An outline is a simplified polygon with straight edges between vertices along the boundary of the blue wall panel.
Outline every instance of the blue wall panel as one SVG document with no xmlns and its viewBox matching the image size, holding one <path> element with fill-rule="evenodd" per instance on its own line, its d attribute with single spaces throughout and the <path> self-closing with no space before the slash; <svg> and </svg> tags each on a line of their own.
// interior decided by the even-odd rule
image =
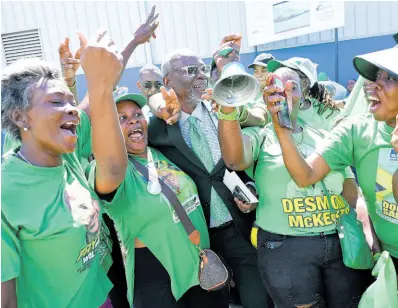
<svg viewBox="0 0 398 308">
<path fill-rule="evenodd" d="M 360 39 L 343 41 L 339 42 L 339 82 L 344 86 L 349 79 L 357 78 L 357 74 L 354 69 L 352 63 L 354 56 L 379 50 L 393 47 L 395 42 L 391 35 L 382 36 Z M 309 58 L 315 63 L 319 63 L 318 72 L 326 72 L 330 79 L 335 80 L 335 43 L 325 43 L 315 45 L 266 51 L 273 54 L 275 58 L 283 60 L 296 56 Z M 119 85 L 129 87 L 130 91 L 137 92 L 136 82 L 138 78 L 138 72 L 140 68 L 132 68 L 126 69 Z M 78 75 L 78 93 L 81 100 L 86 92 L 86 82 L 83 75 Z M 246 67 L 253 61 L 256 55 L 255 53 L 241 54 L 241 62 Z M 206 64 L 210 64 L 210 59 L 204 59 Z"/>
</svg>

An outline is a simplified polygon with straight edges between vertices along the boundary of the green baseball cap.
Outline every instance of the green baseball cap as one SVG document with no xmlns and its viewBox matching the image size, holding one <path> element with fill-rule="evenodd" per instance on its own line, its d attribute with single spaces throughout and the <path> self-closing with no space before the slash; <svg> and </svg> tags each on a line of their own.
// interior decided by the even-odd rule
<svg viewBox="0 0 398 308">
<path fill-rule="evenodd" d="M 127 87 L 118 87 L 113 93 L 114 100 L 116 104 L 122 101 L 126 100 L 135 102 L 140 108 L 143 108 L 147 103 L 147 99 L 143 96 L 141 94 L 133 93 L 129 93 L 129 91 Z"/>
<path fill-rule="evenodd" d="M 268 71 L 272 73 L 281 67 L 287 67 L 292 69 L 301 71 L 304 75 L 306 75 L 310 82 L 310 86 L 312 87 L 315 83 L 317 80 L 317 75 L 316 64 L 315 64 L 307 58 L 294 57 L 285 61 L 273 60 L 269 62 L 267 67 Z"/>
</svg>

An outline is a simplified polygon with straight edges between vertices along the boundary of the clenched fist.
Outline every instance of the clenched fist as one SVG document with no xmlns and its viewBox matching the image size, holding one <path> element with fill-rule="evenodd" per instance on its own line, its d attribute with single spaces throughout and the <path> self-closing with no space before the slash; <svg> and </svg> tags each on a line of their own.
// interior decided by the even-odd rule
<svg viewBox="0 0 398 308">
<path fill-rule="evenodd" d="M 122 62 L 123 58 L 117 49 L 112 39 L 108 38 L 106 30 L 98 30 L 96 36 L 96 37 L 89 40 L 84 47 L 80 62 L 86 76 L 87 82 L 89 86 L 100 87 L 110 87 L 113 89 L 118 81 L 123 66 Z M 83 34 L 79 32 L 79 37 L 81 41 L 86 39 Z"/>
<path fill-rule="evenodd" d="M 242 36 L 238 34 L 231 34 L 224 37 L 221 42 L 219 47 L 213 52 L 213 59 L 217 67 L 218 72 L 220 75 L 225 65 L 231 62 L 239 62 L 240 57 L 239 56 L 241 45 Z"/>
</svg>

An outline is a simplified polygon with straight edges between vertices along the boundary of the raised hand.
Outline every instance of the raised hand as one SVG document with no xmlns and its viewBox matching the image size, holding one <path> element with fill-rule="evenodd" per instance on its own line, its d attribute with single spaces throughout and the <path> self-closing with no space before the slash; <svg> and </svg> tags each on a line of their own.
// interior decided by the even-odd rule
<svg viewBox="0 0 398 308">
<path fill-rule="evenodd" d="M 167 124 L 172 125 L 176 123 L 180 119 L 181 115 L 181 105 L 176 94 L 172 88 L 169 92 L 163 87 L 160 88 L 161 93 L 153 95 L 149 98 L 149 105 L 154 113 L 159 118 L 163 119 Z"/>
<path fill-rule="evenodd" d="M 139 26 L 139 27 L 136 31 L 133 36 L 133 40 L 138 44 L 143 44 L 149 41 L 151 37 L 155 39 L 156 39 L 156 36 L 155 31 L 159 24 L 159 20 L 158 22 L 157 19 L 159 15 L 159 13 L 158 12 L 155 16 L 155 11 L 156 7 L 155 4 L 152 8 L 150 13 L 147 18 L 146 22 Z"/>
<path fill-rule="evenodd" d="M 110 88 L 112 89 L 119 79 L 119 75 L 123 66 L 122 64 L 123 58 L 117 49 L 112 39 L 107 36 L 107 30 L 98 30 L 96 36 L 88 41 L 86 39 L 82 33 L 78 33 L 81 42 L 86 42 L 83 47 L 80 61 L 86 76 L 88 86 Z"/>
<path fill-rule="evenodd" d="M 279 102 L 283 101 L 285 98 L 279 94 L 284 91 L 274 84 L 272 84 L 272 79 L 273 75 L 269 74 L 267 77 L 266 83 L 266 87 L 264 89 L 263 95 L 263 99 L 265 103 L 267 106 L 267 110 L 270 112 L 272 119 L 275 128 L 280 128 L 278 119 L 277 114 L 281 109 L 283 107 L 276 105 Z"/>
<path fill-rule="evenodd" d="M 167 112 L 169 118 L 165 119 L 167 124 L 171 125 L 175 123 L 180 119 L 181 115 L 181 105 L 176 94 L 174 90 L 172 88 L 168 93 L 164 87 L 160 88 L 164 101 L 165 99 L 165 108 Z"/>
<path fill-rule="evenodd" d="M 223 38 L 221 42 L 219 47 L 213 53 L 213 59 L 217 67 L 219 74 L 221 73 L 223 68 L 227 63 L 234 62 L 239 62 L 239 56 L 241 45 L 242 36 L 238 34 L 229 34 Z"/>
<path fill-rule="evenodd" d="M 79 48 L 73 56 L 69 46 L 70 40 L 67 36 L 64 41 L 61 43 L 58 50 L 59 54 L 60 61 L 61 63 L 62 73 L 66 82 L 69 87 L 73 86 L 75 82 L 75 76 L 78 69 L 80 65 L 80 59 L 82 51 L 86 45 L 86 41 L 82 41 L 83 38 L 79 36 L 80 44 Z"/>
</svg>

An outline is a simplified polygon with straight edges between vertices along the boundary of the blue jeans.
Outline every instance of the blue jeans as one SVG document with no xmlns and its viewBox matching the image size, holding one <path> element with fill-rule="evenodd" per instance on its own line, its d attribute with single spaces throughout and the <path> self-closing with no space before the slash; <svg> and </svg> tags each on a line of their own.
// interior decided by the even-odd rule
<svg viewBox="0 0 398 308">
<path fill-rule="evenodd" d="M 370 271 L 355 270 L 345 266 L 342 259 L 342 252 L 337 234 L 309 236 L 287 236 L 270 233 L 258 228 L 258 265 L 262 281 L 274 302 L 277 308 L 306 307 L 350 308 L 358 306 L 361 296 L 371 282 L 371 276 Z"/>
</svg>

